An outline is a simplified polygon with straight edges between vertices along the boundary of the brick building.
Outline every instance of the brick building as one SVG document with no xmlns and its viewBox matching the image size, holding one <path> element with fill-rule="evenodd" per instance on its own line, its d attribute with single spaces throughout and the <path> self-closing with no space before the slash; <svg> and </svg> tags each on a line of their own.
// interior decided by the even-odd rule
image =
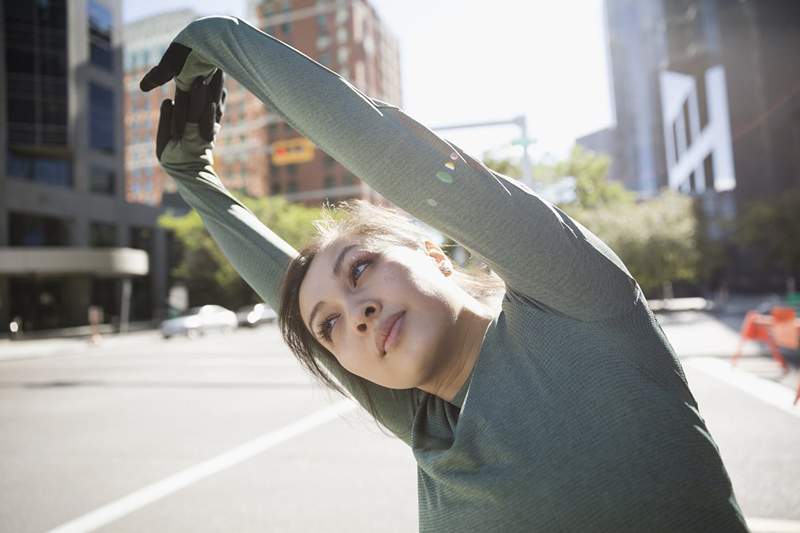
<svg viewBox="0 0 800 533">
<path fill-rule="evenodd" d="M 161 206 L 185 209 L 185 205 L 177 195 L 175 185 L 160 167 L 155 156 L 155 136 L 161 101 L 174 96 L 174 83 L 170 83 L 147 93 L 141 92 L 138 85 L 144 74 L 158 62 L 169 44 L 181 29 L 201 15 L 189 9 L 183 9 L 144 18 L 126 25 L 124 29 L 124 79 L 126 196 L 129 201 Z M 265 110 L 261 102 L 229 77 L 226 81 L 227 103 L 223 127 L 217 140 L 215 152 L 215 168 L 228 189 L 244 192 L 252 196 L 263 196 L 268 190 L 268 154 L 266 150 Z"/>
<path fill-rule="evenodd" d="M 379 204 L 387 203 L 381 196 L 291 128 L 234 80 L 227 78 L 228 97 L 223 125 L 215 151 L 215 168 L 226 187 L 255 196 L 284 196 L 288 201 L 317 206 L 326 201 L 360 198 Z M 251 0 L 248 5 L 248 21 L 345 77 L 366 94 L 401 106 L 399 54 L 397 42 L 368 3 L 361 0 Z M 146 18 L 126 25 L 124 34 L 125 50 L 125 68 L 126 194 L 129 201 L 168 206 L 182 206 L 182 201 L 176 197 L 174 185 L 158 165 L 154 155 L 154 138 L 160 102 L 174 93 L 172 83 L 145 95 L 138 90 L 138 82 L 147 70 L 154 66 L 178 31 L 199 15 L 191 10 L 181 10 Z"/>
</svg>

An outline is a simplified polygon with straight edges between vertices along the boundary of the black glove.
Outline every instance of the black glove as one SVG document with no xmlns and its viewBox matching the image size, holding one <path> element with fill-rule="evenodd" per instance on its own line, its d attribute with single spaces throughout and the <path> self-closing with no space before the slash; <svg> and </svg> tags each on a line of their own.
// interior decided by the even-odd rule
<svg viewBox="0 0 800 533">
<path fill-rule="evenodd" d="M 226 97 L 223 72 L 217 68 L 207 84 L 202 76 L 195 78 L 189 91 L 184 91 L 176 86 L 174 103 L 169 99 L 162 101 L 156 140 L 156 154 L 159 159 L 170 140 L 179 141 L 183 135 L 186 123 L 197 123 L 201 138 L 209 142 L 213 141 L 215 132 L 214 126 L 221 121 Z M 158 64 L 149 71 L 140 82 L 140 88 L 146 92 L 169 81 L 178 75 L 183 68 L 191 49 L 177 43 L 172 43 Z"/>
</svg>

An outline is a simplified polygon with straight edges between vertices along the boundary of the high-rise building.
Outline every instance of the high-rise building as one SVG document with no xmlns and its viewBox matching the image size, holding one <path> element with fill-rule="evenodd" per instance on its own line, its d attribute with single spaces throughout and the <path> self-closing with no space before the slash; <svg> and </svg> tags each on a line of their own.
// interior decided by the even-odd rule
<svg viewBox="0 0 800 533">
<path fill-rule="evenodd" d="M 25 330 L 86 325 L 89 306 L 100 306 L 107 321 L 150 319 L 164 298 L 166 278 L 164 233 L 155 226 L 156 211 L 148 206 L 127 204 L 123 192 L 122 68 L 119 37 L 121 0 L 19 2 L 7 0 L 0 4 L 0 199 L 0 322 L 5 333 L 12 319 Z"/>
<path fill-rule="evenodd" d="M 372 6 L 364 0 L 251 0 L 249 4 L 260 29 L 297 49 L 350 81 L 365 94 L 396 105 L 401 106 L 400 64 L 398 43 Z M 358 178 L 287 125 L 275 114 L 267 110 L 268 152 L 270 156 L 269 177 L 269 194 L 283 195 L 289 200 L 315 205 L 327 200 L 333 202 L 344 199 L 361 198 L 382 206 L 389 203 Z"/>
<path fill-rule="evenodd" d="M 610 177 L 647 196 L 666 186 L 691 194 L 703 195 L 710 210 L 730 214 L 752 199 L 774 195 L 800 183 L 800 152 L 797 148 L 800 135 L 800 65 L 791 54 L 800 47 L 800 3 L 792 0 L 777 0 L 772 2 L 712 0 L 605 0 L 606 27 L 617 124 L 577 140 L 582 146 L 610 154 L 614 160 Z"/>
<path fill-rule="evenodd" d="M 800 184 L 800 64 L 794 56 L 800 45 L 800 2 L 793 0 L 756 1 L 752 0 L 605 0 L 606 29 L 617 124 L 579 139 L 577 143 L 612 156 L 610 176 L 646 197 L 656 194 L 659 188 L 666 187 L 701 198 L 710 239 L 726 239 L 725 221 L 730 222 L 754 200 L 769 198 Z M 730 285 L 751 288 L 768 286 L 758 258 L 731 247 L 733 260 L 724 277 Z"/>
<path fill-rule="evenodd" d="M 125 142 L 126 195 L 129 201 L 185 209 L 185 205 L 176 193 L 175 184 L 159 166 L 155 156 L 155 137 L 161 101 L 174 96 L 174 82 L 144 94 L 139 88 L 139 82 L 146 72 L 158 63 L 167 47 L 180 30 L 200 15 L 188 8 L 151 16 L 127 24 L 124 29 Z M 244 192 L 252 196 L 263 196 L 268 192 L 268 160 L 264 105 L 229 76 L 225 82 L 227 93 L 225 116 L 220 134 L 216 140 L 215 155 L 215 168 L 228 189 Z"/>
<path fill-rule="evenodd" d="M 611 156 L 610 178 L 621 182 L 629 189 L 646 196 L 654 194 L 665 184 L 666 172 L 657 71 L 666 51 L 662 32 L 657 31 L 664 18 L 660 2 L 647 0 L 643 2 L 629 1 L 610 1 L 605 3 L 605 16 L 609 70 L 612 100 L 612 107 L 615 124 L 609 128 L 595 132 L 579 139 L 578 143 L 592 150 L 606 153 Z"/>
</svg>

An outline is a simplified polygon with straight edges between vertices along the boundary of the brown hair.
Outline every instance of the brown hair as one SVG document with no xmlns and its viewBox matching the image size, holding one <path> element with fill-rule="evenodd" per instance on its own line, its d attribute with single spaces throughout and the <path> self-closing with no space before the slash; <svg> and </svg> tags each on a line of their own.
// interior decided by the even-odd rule
<svg viewBox="0 0 800 533">
<path fill-rule="evenodd" d="M 299 295 L 300 286 L 313 260 L 320 251 L 333 242 L 341 238 L 359 237 L 375 246 L 400 245 L 415 249 L 424 249 L 424 241 L 431 238 L 428 232 L 401 210 L 394 208 L 379 207 L 362 200 L 356 200 L 351 203 L 341 202 L 338 206 L 324 205 L 321 218 L 313 222 L 315 233 L 311 240 L 290 263 L 282 280 L 280 308 L 278 314 L 278 323 L 283 338 L 300 362 L 311 374 L 328 387 L 344 395 L 344 391 L 322 367 L 339 367 L 339 374 L 350 381 L 345 388 L 359 387 L 367 400 L 371 414 L 380 421 L 368 392 L 354 376 L 340 365 L 333 355 L 318 341 L 307 327 L 300 314 Z M 506 288 L 501 278 L 483 266 L 464 269 L 454 264 L 451 279 L 477 300 L 486 302 L 494 299 Z M 321 367 L 317 357 L 325 359 Z"/>
</svg>

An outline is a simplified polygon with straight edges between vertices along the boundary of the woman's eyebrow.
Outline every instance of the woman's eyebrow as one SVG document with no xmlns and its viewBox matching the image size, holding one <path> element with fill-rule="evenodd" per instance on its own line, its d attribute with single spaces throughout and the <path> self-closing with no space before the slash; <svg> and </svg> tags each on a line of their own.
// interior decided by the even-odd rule
<svg viewBox="0 0 800 533">
<path fill-rule="evenodd" d="M 352 249 L 358 246 L 357 244 L 352 244 L 343 248 L 340 252 L 337 258 L 332 271 L 334 278 L 338 278 L 340 274 L 342 264 L 345 257 L 347 253 Z M 316 315 L 319 310 L 326 302 L 320 301 L 313 308 L 310 316 L 309 323 L 313 330 L 314 320 Z"/>
</svg>

